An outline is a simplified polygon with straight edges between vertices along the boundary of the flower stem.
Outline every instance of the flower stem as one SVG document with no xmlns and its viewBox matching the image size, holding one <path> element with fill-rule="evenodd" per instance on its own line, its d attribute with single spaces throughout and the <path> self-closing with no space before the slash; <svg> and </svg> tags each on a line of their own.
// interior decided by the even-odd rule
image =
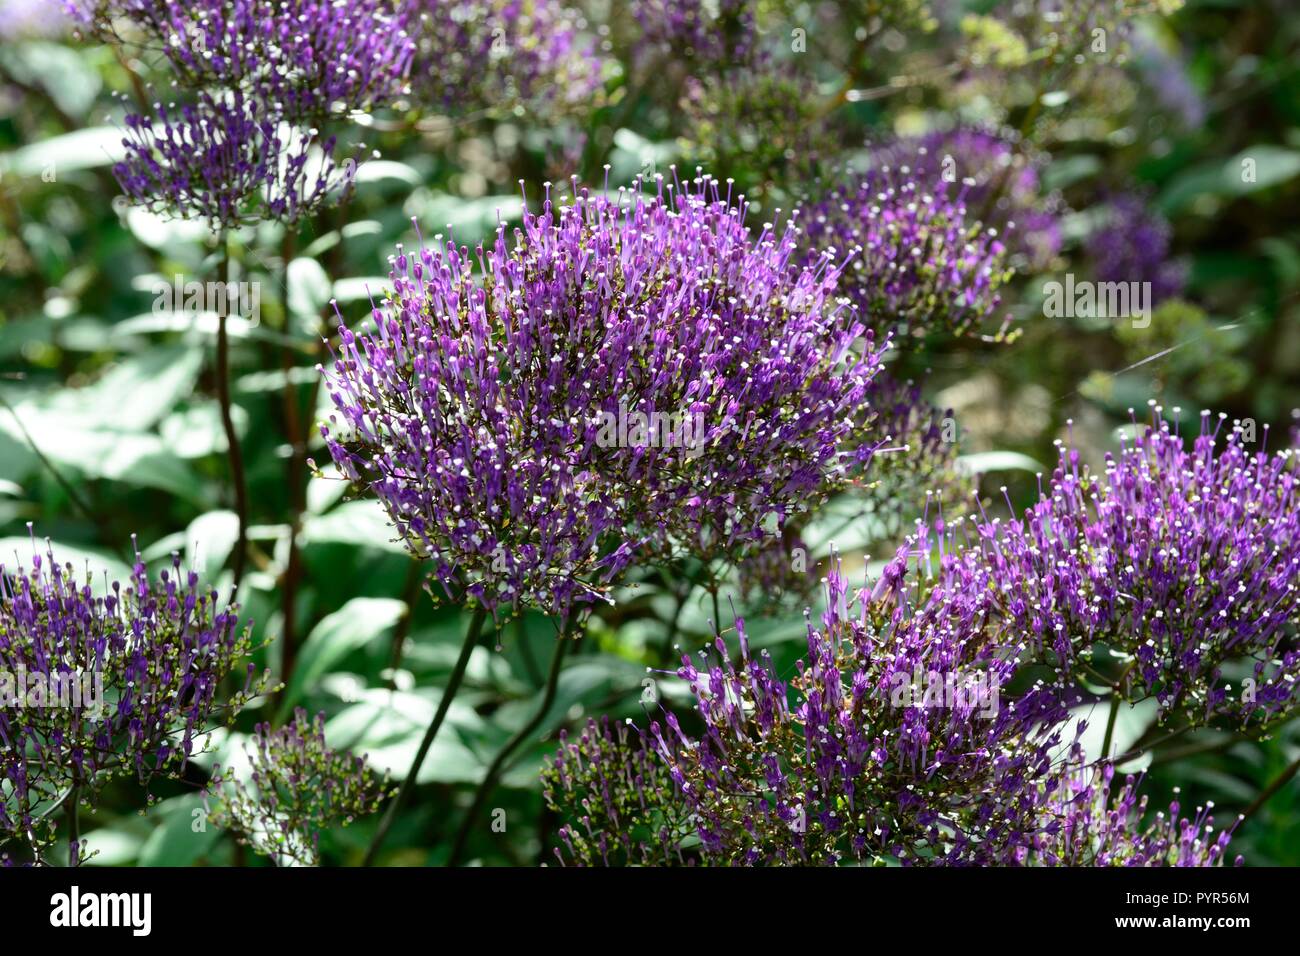
<svg viewBox="0 0 1300 956">
<path fill-rule="evenodd" d="M 222 310 L 218 317 L 216 345 L 216 385 L 222 423 L 228 447 L 227 452 L 237 518 L 237 538 L 233 558 L 233 594 L 237 596 L 246 564 L 248 512 L 246 479 L 242 454 L 233 419 L 230 386 L 229 342 L 227 324 L 227 310 Z M 231 260 L 228 234 L 223 232 L 221 237 L 222 255 L 222 279 L 228 290 L 231 279 Z"/>
<path fill-rule="evenodd" d="M 1261 792 L 1243 813 L 1237 825 L 1251 817 L 1256 813 L 1300 771 L 1300 758 L 1297 758 Z"/>
<path fill-rule="evenodd" d="M 1102 761 L 1109 759 L 1113 735 L 1122 698 L 1117 691 L 1111 695 L 1110 707 L 1100 755 Z"/>
<path fill-rule="evenodd" d="M 409 770 L 397 794 L 390 803 L 363 860 L 362 866 L 371 866 L 398 813 L 414 787 L 418 772 L 434 741 L 463 679 L 472 652 L 478 643 L 486 616 L 486 610 L 480 606 L 474 610 L 465 640 L 431 723 Z"/>
<path fill-rule="evenodd" d="M 512 736 L 498 753 L 489 767 L 457 832 L 448 861 L 448 866 L 456 866 L 463 854 L 470 830 L 494 789 L 509 758 L 525 742 L 529 739 L 548 714 L 554 702 L 563 660 L 571 641 L 570 628 L 566 626 L 561 632 L 552 655 L 547 681 L 542 700 L 532 718 Z"/>
<path fill-rule="evenodd" d="M 78 865 L 80 857 L 79 798 L 80 794 L 80 783 L 73 785 L 64 805 L 64 811 L 68 829 L 69 867 L 74 867 Z"/>
</svg>

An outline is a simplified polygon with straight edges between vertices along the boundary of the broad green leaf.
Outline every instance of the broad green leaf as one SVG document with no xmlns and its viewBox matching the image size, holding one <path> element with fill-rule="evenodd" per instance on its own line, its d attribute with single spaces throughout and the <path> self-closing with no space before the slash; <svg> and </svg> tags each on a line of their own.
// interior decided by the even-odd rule
<svg viewBox="0 0 1300 956">
<path fill-rule="evenodd" d="M 0 159 L 0 168 L 7 174 L 11 172 L 21 177 L 38 176 L 51 168 L 54 172 L 87 169 L 114 164 L 125 156 L 121 131 L 111 125 L 84 129 L 36 142 Z"/>
<path fill-rule="evenodd" d="M 348 544 L 397 553 L 406 553 L 406 547 L 398 540 L 383 508 L 377 501 L 368 499 L 346 502 L 323 515 L 309 515 L 304 519 L 301 541 L 304 545 L 332 543 Z"/>
<path fill-rule="evenodd" d="M 182 346 L 164 346 L 126 358 L 112 367 L 93 384 L 77 389 L 64 389 L 40 403 L 47 409 L 76 417 L 86 426 L 99 424 L 120 431 L 143 432 L 151 428 L 170 412 L 181 398 L 193 392 L 204 358 L 201 349 Z"/>
<path fill-rule="evenodd" d="M 437 690 L 414 693 L 370 689 L 361 700 L 347 708 L 326 723 L 326 737 L 332 747 L 344 747 L 365 758 L 371 766 L 398 781 L 404 780 L 436 710 L 440 694 Z M 486 765 L 462 740 L 462 734 L 479 732 L 483 722 L 472 709 L 459 702 L 452 702 L 445 720 L 417 775 L 417 783 L 464 783 L 478 781 Z"/>
<path fill-rule="evenodd" d="M 279 712 L 281 717 L 289 713 L 306 692 L 313 688 L 324 674 L 332 669 L 353 652 L 367 645 L 391 629 L 407 611 L 407 605 L 402 601 L 390 598 L 353 598 L 337 611 L 325 617 L 309 634 L 301 649 L 295 670 L 285 691 Z"/>
<path fill-rule="evenodd" d="M 140 849 L 138 862 L 140 866 L 168 867 L 189 866 L 203 858 L 221 836 L 221 831 L 208 821 L 202 798 L 200 794 L 187 794 L 163 801 L 150 811 L 149 817 L 162 820 Z"/>
<path fill-rule="evenodd" d="M 1223 167 L 1223 177 L 1227 191 L 1240 195 L 1262 190 L 1287 181 L 1300 173 L 1300 151 L 1266 144 L 1258 144 L 1240 152 Z"/>
<path fill-rule="evenodd" d="M 1024 471 L 1035 473 L 1049 471 L 1040 462 L 1026 455 L 1011 451 L 992 451 L 958 456 L 956 466 L 960 472 L 971 475 L 981 475 L 989 472 L 1010 471 Z"/>
</svg>

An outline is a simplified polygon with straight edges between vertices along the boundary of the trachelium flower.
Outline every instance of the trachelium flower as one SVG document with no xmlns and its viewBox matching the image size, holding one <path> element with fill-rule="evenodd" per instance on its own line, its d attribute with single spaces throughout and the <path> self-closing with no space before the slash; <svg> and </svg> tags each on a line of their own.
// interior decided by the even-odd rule
<svg viewBox="0 0 1300 956">
<path fill-rule="evenodd" d="M 1155 420 L 1096 473 L 1081 465 L 1079 451 L 1063 447 L 1049 486 L 1021 521 L 975 520 L 971 547 L 960 560 L 963 575 L 978 565 L 987 575 L 1004 628 L 1034 643 L 1041 658 L 1065 673 L 1121 657 L 1113 676 L 1119 692 L 1131 699 L 1155 697 L 1162 721 L 1196 726 L 1222 725 L 1257 734 L 1295 713 L 1300 656 L 1290 625 L 1300 604 L 1300 484 L 1293 451 L 1270 452 L 1249 446 L 1243 431 L 1202 412 L 1200 433 L 1188 444 L 1157 411 Z"/>
<path fill-rule="evenodd" d="M 1181 293 L 1186 281 L 1186 265 L 1169 256 L 1171 229 L 1169 222 L 1139 193 L 1130 192 L 1113 195 L 1100 207 L 1098 219 L 1087 241 L 1086 248 L 1096 280 L 1102 283 L 1149 283 L 1149 303 L 1154 306 Z"/>
<path fill-rule="evenodd" d="M 240 626 L 234 607 L 221 608 L 216 592 L 201 589 L 197 576 L 183 570 L 178 557 L 153 581 L 138 558 L 128 583 L 113 582 L 101 597 L 93 591 L 89 574 L 79 579 L 71 564 L 59 564 L 48 547 L 43 555 L 34 546 L 30 569 L 0 565 L 0 673 L 10 678 L 0 709 L 0 775 L 4 800 L 0 801 L 0 841 L 23 843 L 38 862 L 55 836 L 55 822 L 67 809 L 66 802 L 92 802 L 107 781 L 128 775 L 146 783 L 154 776 L 178 772 L 219 717 L 232 716 L 266 687 L 267 676 L 257 677 L 250 662 L 241 690 L 223 693 L 221 684 L 253 650 L 248 630 Z M 84 846 L 71 847 L 77 861 L 84 857 Z"/>
<path fill-rule="evenodd" d="M 322 829 L 354 822 L 355 818 L 373 813 L 386 796 L 385 781 L 368 768 L 363 758 L 330 749 L 325 742 L 323 713 L 311 721 L 304 709 L 295 709 L 292 722 L 274 731 L 265 723 L 257 727 L 247 754 L 251 770 L 246 779 L 216 765 L 205 795 L 205 805 L 215 825 L 232 831 L 238 840 L 281 865 L 311 866 L 319 864 L 319 840 Z"/>
<path fill-rule="evenodd" d="M 864 173 L 849 173 L 831 185 L 803 210 L 799 222 L 804 231 L 803 245 L 810 260 L 828 254 L 844 264 L 839 290 L 852 305 L 854 318 L 879 333 L 899 331 L 898 344 L 905 345 L 908 338 L 937 332 L 960 335 L 986 327 L 994 320 L 1000 301 L 999 290 L 1012 274 L 999 230 L 981 225 L 967 198 L 971 185 L 935 181 L 929 172 L 904 165 L 876 167 Z"/>
<path fill-rule="evenodd" d="M 327 376 L 335 411 L 322 430 L 333 457 L 346 477 L 376 492 L 403 540 L 450 590 L 462 589 L 490 608 L 530 605 L 558 612 L 600 596 L 603 586 L 637 558 L 687 552 L 708 557 L 739 552 L 762 539 L 765 516 L 810 508 L 869 461 L 875 447 L 861 431 L 868 386 L 879 368 L 881 349 L 860 327 L 840 317 L 832 300 L 836 269 L 827 259 L 798 267 L 794 232 L 765 226 L 755 239 L 745 227 L 745 208 L 706 176 L 681 186 L 660 179 L 655 195 L 626 190 L 595 196 L 578 190 L 572 204 L 545 202 L 539 214 L 527 213 L 511 244 L 502 225 L 492 248 L 473 255 L 449 241 L 393 257 L 392 296 L 372 314 L 373 329 L 340 328 L 341 350 Z"/>
<path fill-rule="evenodd" d="M 625 724 L 614 724 L 605 716 L 598 722 L 590 718 L 584 728 L 572 737 L 565 730 L 560 731 L 559 750 L 542 770 L 542 788 L 547 805 L 572 817 L 575 822 L 562 824 L 557 833 L 564 850 L 556 849 L 556 857 L 562 865 L 571 860 L 580 865 L 687 865 L 692 861 L 681 845 L 681 835 L 689 830 L 689 807 L 679 798 L 668 767 L 647 745 L 641 731 Z"/>
<path fill-rule="evenodd" d="M 1028 269 L 1041 269 L 1052 261 L 1062 248 L 1060 197 L 1043 194 L 1039 175 L 1044 159 L 1027 151 L 1026 146 L 1013 132 L 992 130 L 971 126 L 959 126 L 912 137 L 903 137 L 879 143 L 869 151 L 873 167 L 906 168 L 921 186 L 937 195 L 960 196 L 969 221 L 977 220 L 997 231 L 1012 260 Z"/>
<path fill-rule="evenodd" d="M 580 12 L 554 0 L 404 0 L 411 18 L 417 49 L 411 75 L 414 99 L 421 105 L 454 114 L 473 111 L 525 109 L 533 115 L 555 116 L 572 111 L 592 109 L 599 101 L 605 64 L 593 39 L 585 36 L 587 25 Z"/>
<path fill-rule="evenodd" d="M 408 13 L 394 10 L 386 0 L 242 0 L 99 0 L 80 18 L 101 39 L 155 52 L 170 71 L 171 95 L 126 116 L 125 157 L 113 169 L 128 199 L 156 212 L 207 220 L 218 230 L 266 219 L 292 222 L 350 191 L 365 147 L 359 144 L 350 158 L 336 158 L 336 138 L 321 130 L 356 112 L 387 106 L 403 95 L 416 44 L 406 29 Z"/>
<path fill-rule="evenodd" d="M 181 88 L 198 91 L 239 90 L 262 104 L 264 119 L 310 126 L 323 123 L 329 118 L 386 105 L 405 93 L 416 44 L 409 32 L 413 11 L 385 0 L 65 0 L 84 27 L 102 40 L 140 48 L 143 52 L 161 56 Z"/>
<path fill-rule="evenodd" d="M 128 199 L 152 212 L 206 220 L 214 228 L 232 228 L 266 219 L 292 223 L 344 194 L 352 186 L 355 159 L 339 165 L 334 158 L 335 140 L 275 120 L 263 110 L 264 104 L 239 92 L 217 98 L 204 93 L 191 106 L 158 105 L 156 117 L 129 115 L 126 120 L 125 158 L 112 169 Z"/>
<path fill-rule="evenodd" d="M 1180 818 L 1181 806 L 1176 799 L 1167 810 L 1148 815 L 1148 797 L 1138 795 L 1138 780 L 1128 775 L 1122 788 L 1112 796 L 1114 767 L 1108 764 L 1060 775 L 1046 790 L 1045 800 L 1031 846 L 1018 851 L 1010 862 L 1033 866 L 1207 867 L 1224 864 L 1234 828 L 1215 831 L 1212 803 L 1198 808 L 1194 819 Z"/>
<path fill-rule="evenodd" d="M 827 608 L 818 626 L 808 623 L 808 653 L 790 678 L 778 674 L 768 654 L 750 654 L 743 619 L 735 622 L 740 656 L 734 663 L 721 637 L 712 654 L 684 658 L 676 674 L 691 687 L 700 733 L 691 733 L 672 711 L 652 723 L 639 746 L 659 758 L 675 785 L 672 793 L 632 747 L 561 748 L 546 776 L 551 801 L 579 818 L 560 835 L 571 860 L 602 863 L 606 845 L 624 851 L 620 836 L 596 829 L 609 821 L 651 833 L 656 861 L 671 862 L 679 852 L 692 862 L 730 865 L 866 863 L 888 858 L 908 863 L 998 863 L 1023 842 L 1037 812 L 1042 784 L 1060 769 L 1056 752 L 1072 748 L 1062 730 L 1071 695 L 1059 686 L 1015 680 L 1027 645 L 994 641 L 986 625 L 991 609 L 990 595 L 973 580 L 935 588 L 912 606 L 906 550 L 872 591 L 851 599 L 837 568 L 828 577 Z M 899 686 L 910 686 L 917 672 L 939 674 L 940 694 L 899 695 Z M 569 801 L 583 799 L 581 815 Z M 632 760 L 629 772 L 616 763 Z"/>
</svg>

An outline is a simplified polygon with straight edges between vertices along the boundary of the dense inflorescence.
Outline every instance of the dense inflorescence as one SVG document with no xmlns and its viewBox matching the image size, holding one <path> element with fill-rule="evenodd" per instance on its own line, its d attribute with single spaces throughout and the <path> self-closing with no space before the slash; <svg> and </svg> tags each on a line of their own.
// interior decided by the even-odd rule
<svg viewBox="0 0 1300 956">
<path fill-rule="evenodd" d="M 74 9 L 78 9 L 86 0 L 65 0 L 64 6 L 49 0 L 1 0 L 0 5 L 0 39 L 11 40 L 42 38 L 50 39 L 62 37 L 71 31 L 76 21 L 69 14 L 66 4 L 72 3 Z"/>
<path fill-rule="evenodd" d="M 251 663 L 243 689 L 228 699 L 219 694 L 220 683 L 251 652 L 249 633 L 240 627 L 234 608 L 221 609 L 215 592 L 201 590 L 196 575 L 183 571 L 178 558 L 152 582 L 139 559 L 126 586 L 114 581 L 102 597 L 95 594 L 88 576 L 80 581 L 71 565 L 60 565 L 49 550 L 43 555 L 34 550 L 31 570 L 0 566 L 0 680 L 5 699 L 0 704 L 0 776 L 4 781 L 4 799 L 0 806 L 0 838 L 22 841 L 38 856 L 53 838 L 52 810 L 63 800 L 91 800 L 109 779 L 129 774 L 146 783 L 152 776 L 175 771 L 194 751 L 198 739 L 222 713 L 232 713 L 265 687 L 265 678 L 256 681 Z"/>
<path fill-rule="evenodd" d="M 757 41 L 757 20 L 755 6 L 747 0 L 720 0 L 715 4 L 702 3 L 697 0 L 635 0 L 633 12 L 642 32 L 640 39 L 646 53 L 654 52 L 690 61 L 695 68 L 722 69 L 733 66 L 751 66 L 761 58 Z"/>
<path fill-rule="evenodd" d="M 417 44 L 407 31 L 408 17 L 383 0 L 207 0 L 184 4 L 165 0 L 101 0 L 80 15 L 87 29 L 105 40 L 158 53 L 169 72 L 174 94 L 126 115 L 125 157 L 113 168 L 127 198 L 154 211 L 208 220 L 214 228 L 229 228 L 264 218 L 291 222 L 344 194 L 351 186 L 363 144 L 346 161 L 335 158 L 336 139 L 318 130 L 353 113 L 384 107 L 403 94 Z M 125 38 L 119 34 L 119 25 L 127 23 Z"/>
<path fill-rule="evenodd" d="M 788 682 L 748 651 L 743 621 L 737 621 L 741 660 L 732 664 L 720 638 L 716 663 L 684 661 L 677 674 L 692 687 L 703 732 L 692 736 L 671 711 L 651 727 L 649 744 L 670 770 L 705 863 L 827 862 L 888 856 L 907 862 L 1164 865 L 1212 865 L 1222 861 L 1230 834 L 1214 834 L 1206 813 L 1179 821 L 1177 806 L 1148 822 L 1133 782 L 1111 798 L 1111 764 L 1088 764 L 1080 735 L 1085 724 L 1065 717 L 1084 698 L 1077 683 L 1102 649 L 1122 662 L 1112 690 L 1116 700 L 1155 697 L 1161 722 L 1187 728 L 1214 724 L 1257 733 L 1294 713 L 1300 654 L 1287 630 L 1300 602 L 1300 514 L 1293 452 L 1248 451 L 1239 427 L 1221 445 L 1207 413 L 1190 449 L 1163 418 L 1137 436 L 1096 475 L 1081 466 L 1077 451 L 1064 449 L 1048 490 L 1022 521 L 970 517 L 965 548 L 942 520 L 918 528 L 854 612 L 834 572 L 822 629 L 808 628 L 808 656 Z M 928 570 L 911 579 L 908 563 L 915 559 Z"/>
<path fill-rule="evenodd" d="M 1291 714 L 1296 704 L 1300 654 L 1285 629 L 1300 603 L 1300 503 L 1293 452 L 1250 451 L 1238 427 L 1220 444 L 1222 424 L 1203 414 L 1201 431 L 1190 448 L 1163 418 L 1141 433 L 1096 474 L 1081 465 L 1078 451 L 1064 448 L 1049 488 L 1022 521 L 975 520 L 975 541 L 963 558 L 963 567 L 986 567 L 1005 627 L 1033 641 L 1055 666 L 1068 671 L 1101 657 L 1103 649 L 1122 653 L 1128 663 L 1116 681 L 1131 699 L 1155 696 L 1163 719 L 1197 726 L 1220 722 L 1256 732 Z"/>
<path fill-rule="evenodd" d="M 415 45 L 409 34 L 410 14 L 385 0 L 98 0 L 81 14 L 89 29 L 105 39 L 120 41 L 119 20 L 129 23 L 128 41 L 162 55 L 180 87 L 197 90 L 239 90 L 260 103 L 268 120 L 310 124 L 389 102 L 404 92 Z"/>
<path fill-rule="evenodd" d="M 556 848 L 555 855 L 562 865 L 570 861 L 583 865 L 684 865 L 690 862 L 678 842 L 687 825 L 684 806 L 675 799 L 675 787 L 666 765 L 648 748 L 640 731 L 625 724 L 614 724 L 605 716 L 598 722 L 590 719 L 574 739 L 561 730 L 559 752 L 542 768 L 543 797 L 551 809 L 576 814 L 575 824 L 564 823 L 557 832 L 564 849 Z"/>
<path fill-rule="evenodd" d="M 550 115 L 592 106 L 601 89 L 604 64 L 595 40 L 586 35 L 586 24 L 580 12 L 553 0 L 405 0 L 404 6 L 416 26 L 417 52 L 411 75 L 416 100 L 435 109 L 457 113 L 489 109 L 508 110 L 517 108 Z"/>
<path fill-rule="evenodd" d="M 247 750 L 250 770 L 246 780 L 219 766 L 214 767 L 204 802 L 214 824 L 233 831 L 241 842 L 274 859 L 280 865 L 313 866 L 319 863 L 319 841 L 321 830 L 338 825 L 347 826 L 357 818 L 374 812 L 386 795 L 385 781 L 376 776 L 361 757 L 330 749 L 325 742 L 323 713 L 312 721 L 304 710 L 296 709 L 291 723 L 273 731 L 268 723 L 259 725 Z"/>
<path fill-rule="evenodd" d="M 878 145 L 870 151 L 873 165 L 908 169 L 922 187 L 932 192 L 960 195 L 969 217 L 996 229 L 1003 242 L 1024 260 L 1027 268 L 1040 269 L 1052 261 L 1062 247 L 1060 197 L 1043 194 L 1040 178 L 1041 159 L 1027 154 L 1018 139 L 1010 132 L 1000 133 L 969 126 L 959 126 L 949 130 L 937 130 L 922 136 L 895 139 Z"/>
<path fill-rule="evenodd" d="M 1102 206 L 1099 222 L 1087 241 L 1087 252 L 1098 282 L 1150 283 L 1149 303 L 1154 305 L 1181 293 L 1186 279 L 1186 270 L 1182 264 L 1169 258 L 1170 224 L 1137 193 L 1124 193 L 1116 196 Z"/>
<path fill-rule="evenodd" d="M 352 165 L 337 165 L 333 158 L 335 142 L 267 117 L 261 103 L 238 92 L 220 99 L 201 93 L 193 105 L 160 107 L 155 118 L 133 115 L 126 117 L 125 158 L 113 168 L 127 198 L 149 210 L 203 218 L 216 226 L 231 227 L 262 218 L 293 222 L 343 191 L 351 182 Z"/>
<path fill-rule="evenodd" d="M 322 430 L 335 460 L 348 477 L 375 490 L 410 549 L 433 561 L 435 577 L 493 608 L 526 604 L 562 611 L 593 594 L 634 558 L 686 551 L 703 556 L 734 553 L 762 539 L 764 518 L 810 508 L 869 461 L 875 445 L 861 432 L 868 387 L 879 368 L 880 350 L 860 327 L 841 318 L 830 300 L 836 275 L 828 260 L 797 268 L 794 230 L 747 232 L 744 208 L 706 177 L 682 186 L 660 180 L 656 196 L 624 190 L 556 206 L 548 197 L 539 215 L 527 212 L 512 246 L 502 225 L 492 248 L 473 257 L 450 241 L 393 258 L 393 292 L 385 308 L 373 310 L 373 333 L 340 328 L 342 350 L 328 378 L 336 413 Z"/>
<path fill-rule="evenodd" d="M 1148 798 L 1137 793 L 1138 781 L 1130 775 L 1121 789 L 1112 797 L 1113 765 L 1063 774 L 1053 784 L 1042 811 L 1041 825 L 1030 846 L 1018 851 L 1009 862 L 1034 866 L 1208 867 L 1223 864 L 1233 832 L 1231 828 L 1214 833 L 1214 819 L 1209 813 L 1213 804 L 1198 809 L 1194 819 L 1180 818 L 1181 809 L 1177 800 L 1151 818 L 1147 815 Z"/>
<path fill-rule="evenodd" d="M 824 864 L 892 858 L 905 863 L 986 863 L 999 861 L 1025 840 L 1036 818 L 1042 786 L 1056 768 L 1056 751 L 1073 745 L 1060 734 L 1069 697 L 1054 686 L 1035 684 L 1012 691 L 1011 684 L 1025 646 L 987 641 L 985 624 L 992 610 L 987 590 L 975 582 L 932 590 L 918 607 L 908 603 L 908 554 L 902 553 L 872 593 L 852 601 L 837 570 L 828 577 L 828 607 L 818 627 L 808 626 L 808 654 L 788 680 L 778 674 L 768 654 L 750 655 L 743 621 L 736 622 L 741 659 L 733 664 L 720 637 L 715 660 L 684 658 L 677 675 L 691 687 L 702 732 L 692 735 L 671 711 L 652 724 L 642 746 L 654 752 L 669 770 L 689 825 L 675 839 L 698 841 L 698 860 L 712 864 Z M 656 797 L 656 819 L 667 817 L 664 797 Z M 574 756 L 562 751 L 556 758 L 565 767 Z M 620 770 L 606 767 L 602 777 L 617 778 Z"/>
<path fill-rule="evenodd" d="M 909 336 L 938 331 L 959 335 L 988 324 L 999 307 L 999 289 L 1010 276 L 1004 244 L 996 229 L 986 229 L 971 217 L 964 185 L 945 189 L 946 183 L 931 184 L 905 165 L 894 168 L 884 166 L 849 176 L 830 187 L 800 215 L 809 257 L 828 254 L 844 262 L 840 290 L 853 305 L 855 318 L 878 332 L 899 330 Z"/>
</svg>

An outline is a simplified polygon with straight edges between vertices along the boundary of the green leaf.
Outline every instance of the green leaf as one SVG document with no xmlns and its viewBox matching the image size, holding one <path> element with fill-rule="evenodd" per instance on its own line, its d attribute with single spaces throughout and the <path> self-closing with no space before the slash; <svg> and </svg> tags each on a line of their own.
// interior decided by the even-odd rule
<svg viewBox="0 0 1300 956">
<path fill-rule="evenodd" d="M 1259 144 L 1242 151 L 1223 167 L 1223 177 L 1226 190 L 1231 193 L 1242 195 L 1266 189 L 1284 182 L 1300 174 L 1300 152 L 1272 145 Z M 1247 181 L 1244 177 L 1248 166 L 1253 166 L 1253 181 Z"/>
<path fill-rule="evenodd" d="M 44 455 L 63 469 L 74 469 L 87 477 L 108 479 L 139 487 L 158 488 L 201 504 L 205 496 L 203 486 L 185 464 L 167 448 L 158 436 L 125 431 L 116 431 L 73 414 L 41 411 L 28 404 L 17 409 L 23 423 Z M 0 430 L 17 442 L 26 445 L 27 439 L 9 414 L 0 414 Z M 34 457 L 29 463 L 28 473 L 40 467 Z"/>
<path fill-rule="evenodd" d="M 290 263 L 287 270 L 287 305 L 302 331 L 312 334 L 318 334 L 321 327 L 321 315 L 333 296 L 332 284 L 323 267 L 314 259 L 299 256 Z"/>
<path fill-rule="evenodd" d="M 318 683 L 321 677 L 353 652 L 365 646 L 391 629 L 408 610 L 405 602 L 390 598 L 353 598 L 337 611 L 325 617 L 310 633 L 301 650 L 297 665 L 283 697 L 279 713 L 282 719 L 302 697 Z"/>
<path fill-rule="evenodd" d="M 959 456 L 955 465 L 961 472 L 971 475 L 981 475 L 989 472 L 1010 471 L 1024 471 L 1035 473 L 1049 471 L 1040 462 L 1026 455 L 1011 451 L 992 451 Z"/>
<path fill-rule="evenodd" d="M 195 519 L 187 528 L 185 534 L 186 560 L 188 567 L 200 575 L 210 579 L 225 565 L 238 539 L 238 516 L 233 511 L 219 510 L 206 513 Z"/>
<path fill-rule="evenodd" d="M 377 501 L 365 500 L 346 502 L 323 515 L 310 515 L 305 517 L 301 539 L 304 545 L 332 543 L 353 545 L 396 553 L 406 553 L 406 547 L 395 538 L 395 533 L 382 506 Z"/>
<path fill-rule="evenodd" d="M 197 348 L 182 346 L 163 346 L 128 358 L 114 365 L 96 382 L 83 388 L 62 390 L 41 403 L 45 408 L 77 417 L 84 425 L 99 425 L 123 431 L 147 431 L 164 418 L 183 397 L 193 392 L 203 361 L 203 352 Z"/>
<path fill-rule="evenodd" d="M 192 865 L 206 855 L 221 835 L 221 831 L 208 823 L 201 794 L 187 794 L 163 801 L 150 811 L 150 818 L 161 818 L 161 824 L 153 831 L 140 850 L 138 864 L 143 867 L 172 867 Z"/>
<path fill-rule="evenodd" d="M 415 693 L 371 689 L 364 693 L 361 701 L 353 704 L 327 722 L 325 731 L 331 746 L 347 748 L 364 757 L 371 766 L 398 781 L 404 780 L 435 712 L 441 696 L 437 689 Z M 462 733 L 478 733 L 483 723 L 472 709 L 462 703 L 452 702 L 445 720 L 417 775 L 417 783 L 459 783 L 478 782 L 486 764 L 462 742 Z"/>
<path fill-rule="evenodd" d="M 119 162 L 125 155 L 121 131 L 111 125 L 80 130 L 36 142 L 0 159 L 0 168 L 7 174 L 11 172 L 21 177 L 39 176 L 48 169 L 55 172 L 95 168 Z"/>
</svg>

